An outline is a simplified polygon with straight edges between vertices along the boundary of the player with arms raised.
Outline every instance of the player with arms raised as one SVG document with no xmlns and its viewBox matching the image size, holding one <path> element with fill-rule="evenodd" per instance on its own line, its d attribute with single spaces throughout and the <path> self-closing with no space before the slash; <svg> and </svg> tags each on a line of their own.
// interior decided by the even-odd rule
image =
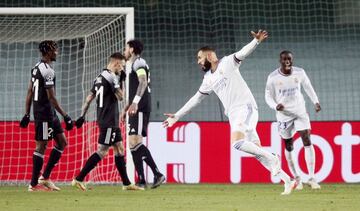
<svg viewBox="0 0 360 211">
<path fill-rule="evenodd" d="M 280 53 L 280 61 L 281 67 L 273 71 L 268 77 L 266 85 L 265 99 L 270 108 L 274 109 L 276 112 L 276 117 L 279 124 L 278 127 L 279 133 L 285 143 L 285 156 L 287 160 L 289 168 L 291 172 L 297 181 L 297 185 L 296 189 L 301 190 L 303 187 L 302 182 L 294 164 L 296 160 L 292 153 L 293 147 L 293 137 L 296 131 L 298 131 L 302 139 L 305 151 L 305 159 L 310 178 L 308 182 L 312 189 L 320 189 L 320 185 L 316 181 L 314 174 L 315 166 L 315 151 L 310 139 L 310 129 L 311 129 L 309 117 L 305 107 L 305 101 L 301 91 L 301 85 L 315 106 L 315 111 L 319 112 L 321 109 L 318 98 L 304 69 L 298 67 L 292 66 L 293 62 L 293 54 L 289 51 L 285 50 Z"/>
<path fill-rule="evenodd" d="M 30 110 L 32 102 L 33 104 L 33 111 L 35 123 L 35 132 L 36 148 L 33 154 L 33 165 L 31 182 L 28 188 L 28 191 L 32 191 L 61 190 L 54 183 L 49 180 L 50 174 L 54 167 L 58 162 L 67 144 L 67 141 L 55 110 L 59 112 L 64 118 L 67 130 L 71 130 L 73 126 L 72 120 L 62 108 L 55 97 L 55 72 L 51 65 L 55 60 L 58 53 L 57 48 L 57 44 L 51 40 L 44 40 L 39 45 L 39 49 L 42 55 L 41 61 L 34 66 L 31 71 L 31 79 L 28 88 L 25 109 L 25 114 L 20 123 L 20 127 L 26 128 L 30 120 Z M 48 141 L 54 138 L 56 143 L 50 155 L 50 157 L 44 172 L 40 178 L 39 177 L 43 164 L 44 155 Z"/>
<path fill-rule="evenodd" d="M 207 96 L 214 91 L 221 101 L 225 109 L 225 113 L 229 118 L 231 129 L 231 141 L 232 147 L 238 150 L 246 152 L 255 156 L 266 168 L 270 170 L 273 175 L 280 175 L 281 179 L 285 182 L 285 189 L 282 195 L 290 194 L 295 184 L 285 172 L 281 170 L 280 163 L 278 157 L 262 149 L 258 135 L 256 131 L 256 127 L 258 120 L 258 116 L 257 105 L 251 92 L 245 81 L 242 77 L 238 69 L 242 61 L 251 53 L 255 50 L 256 46 L 268 37 L 268 32 L 260 30 L 256 33 L 252 31 L 253 40 L 239 51 L 223 58 L 219 61 L 215 52 L 211 47 L 203 47 L 198 50 L 197 58 L 197 62 L 205 73 L 202 83 L 197 93 L 179 110 L 174 114 L 164 114 L 169 117 L 162 123 L 166 127 L 170 127 L 193 108 L 197 105 Z"/>
</svg>

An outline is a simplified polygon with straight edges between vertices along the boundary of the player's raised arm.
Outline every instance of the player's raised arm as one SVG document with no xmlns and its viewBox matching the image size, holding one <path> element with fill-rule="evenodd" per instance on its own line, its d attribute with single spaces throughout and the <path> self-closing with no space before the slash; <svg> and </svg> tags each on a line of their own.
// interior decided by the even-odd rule
<svg viewBox="0 0 360 211">
<path fill-rule="evenodd" d="M 32 87 L 32 81 L 30 81 L 28 87 L 26 99 L 25 104 L 25 114 L 20 122 L 20 127 L 25 128 L 27 127 L 30 121 L 30 108 L 31 108 L 33 92 Z"/>
<path fill-rule="evenodd" d="M 251 33 L 254 39 L 249 43 L 246 45 L 239 51 L 234 54 L 234 59 L 238 62 L 242 61 L 256 49 L 257 45 L 268 37 L 268 35 L 267 31 L 263 30 L 260 29 L 256 34 L 254 31 L 251 31 Z"/>
<path fill-rule="evenodd" d="M 190 98 L 186 104 L 174 114 L 168 113 L 164 113 L 164 115 L 168 117 L 163 123 L 163 126 L 167 128 L 167 127 L 171 127 L 174 124 L 181 118 L 188 113 L 195 107 L 201 103 L 201 102 L 208 94 L 201 93 L 199 90 L 192 98 Z"/>
<path fill-rule="evenodd" d="M 112 84 L 114 89 L 114 93 L 118 101 L 119 99 L 119 101 L 123 100 L 123 96 L 124 97 L 122 89 L 121 90 L 119 75 L 118 77 L 115 73 L 111 73 L 113 80 L 113 84 Z"/>
</svg>

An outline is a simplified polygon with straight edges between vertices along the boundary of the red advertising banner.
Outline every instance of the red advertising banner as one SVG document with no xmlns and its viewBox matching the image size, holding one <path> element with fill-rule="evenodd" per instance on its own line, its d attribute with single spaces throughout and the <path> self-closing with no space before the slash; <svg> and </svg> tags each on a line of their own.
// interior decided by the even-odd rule
<svg viewBox="0 0 360 211">
<path fill-rule="evenodd" d="M 272 182 L 280 182 L 279 178 L 272 178 L 269 172 L 254 158 L 248 154 L 237 151 L 231 148 L 230 139 L 230 129 L 228 123 L 216 122 L 199 122 L 195 123 L 178 123 L 168 130 L 162 128 L 161 123 L 152 123 L 149 128 L 148 146 L 152 152 L 155 159 L 159 164 L 160 169 L 167 172 L 167 176 L 168 182 L 207 183 Z M 360 122 L 312 122 L 312 130 L 311 141 L 315 147 L 316 157 L 316 177 L 319 182 L 360 182 L 360 160 L 359 156 L 360 150 Z M 257 129 L 263 147 L 268 150 L 281 156 L 282 167 L 286 172 L 290 174 L 284 154 L 284 145 L 277 132 L 277 123 L 263 122 L 258 124 Z M 305 182 L 308 178 L 304 155 L 303 145 L 301 140 L 297 134 L 294 138 L 294 151 L 295 155 L 298 159 L 298 167 L 301 177 Z"/>
<path fill-rule="evenodd" d="M 164 129 L 160 122 L 151 122 L 148 129 L 148 138 L 144 140 L 149 148 L 160 170 L 166 174 L 167 182 L 190 183 L 239 183 L 254 182 L 267 183 L 272 182 L 277 183 L 281 180 L 276 177 L 271 177 L 270 173 L 255 159 L 250 155 L 232 149 L 230 145 L 230 129 L 228 123 L 222 122 L 181 122 L 168 129 Z M 360 122 L 312 122 L 312 131 L 311 140 L 315 147 L 316 157 L 316 177 L 319 182 L 360 182 L 360 158 L 356 155 L 360 155 Z M 20 129 L 17 122 L 0 122 L 0 181 L 26 181 L 31 178 L 32 156 L 35 146 L 33 124 L 31 123 L 28 129 Z M 91 134 L 86 128 L 96 128 L 93 123 L 88 123 L 83 130 L 75 129 L 65 134 L 68 138 L 68 146 L 65 150 L 59 164 L 54 170 L 51 177 L 55 181 L 70 181 L 83 165 L 86 160 L 96 149 L 98 130 L 92 129 Z M 277 124 L 269 122 L 260 122 L 257 129 L 262 144 L 265 149 L 277 154 L 281 157 L 283 169 L 290 175 L 284 155 L 284 145 L 277 132 Z M 102 161 L 91 174 L 92 181 L 119 181 L 119 177 L 113 162 L 113 156 L 110 152 L 108 157 Z M 298 168 L 301 176 L 304 181 L 308 179 L 302 140 L 295 135 L 294 144 L 294 152 L 298 160 Z M 50 143 L 45 158 L 45 164 L 51 148 L 53 143 Z M 147 168 L 148 181 L 152 181 L 152 174 Z"/>
</svg>

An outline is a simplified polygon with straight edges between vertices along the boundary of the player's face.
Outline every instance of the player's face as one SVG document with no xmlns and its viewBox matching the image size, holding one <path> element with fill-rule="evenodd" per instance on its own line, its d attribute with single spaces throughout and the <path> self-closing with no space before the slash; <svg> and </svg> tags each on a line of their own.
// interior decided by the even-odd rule
<svg viewBox="0 0 360 211">
<path fill-rule="evenodd" d="M 120 74 L 121 71 L 124 71 L 124 69 L 126 62 L 125 60 L 117 60 L 114 65 L 115 67 L 114 66 L 115 72 L 116 74 Z"/>
<path fill-rule="evenodd" d="M 56 61 L 56 58 L 58 53 L 58 49 L 55 49 L 53 50 L 48 53 L 50 55 L 48 55 L 50 60 L 52 61 Z"/>
<path fill-rule="evenodd" d="M 282 54 L 280 58 L 280 62 L 283 69 L 284 68 L 286 70 L 290 70 L 292 66 L 293 62 L 293 55 L 289 53 L 284 53 L 286 54 Z"/>
<path fill-rule="evenodd" d="M 209 60 L 208 61 L 207 56 L 208 52 L 199 51 L 197 57 L 197 62 L 200 66 L 203 71 L 206 72 L 211 69 L 211 64 Z"/>
<path fill-rule="evenodd" d="M 119 72 L 124 71 L 126 62 L 125 60 L 120 60 L 119 65 L 120 63 Z"/>
<path fill-rule="evenodd" d="M 125 48 L 124 53 L 123 53 L 126 59 L 128 60 L 131 56 L 132 48 L 129 48 L 131 47 L 127 44 Z"/>
</svg>

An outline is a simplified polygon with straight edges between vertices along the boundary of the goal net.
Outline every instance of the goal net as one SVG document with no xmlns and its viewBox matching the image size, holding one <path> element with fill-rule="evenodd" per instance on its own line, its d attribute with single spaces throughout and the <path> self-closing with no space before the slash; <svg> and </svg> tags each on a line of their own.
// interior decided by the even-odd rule
<svg viewBox="0 0 360 211">
<path fill-rule="evenodd" d="M 31 179 L 32 165 L 32 155 L 35 148 L 34 133 L 34 122 L 30 123 L 27 129 L 19 129 L 19 121 L 24 114 L 26 92 L 30 77 L 30 71 L 40 58 L 38 47 L 40 41 L 48 39 L 55 40 L 60 48 L 57 60 L 53 65 L 56 75 L 56 90 L 57 98 L 64 109 L 74 120 L 80 115 L 82 104 L 92 85 L 93 80 L 105 66 L 111 53 L 118 51 L 122 52 L 126 41 L 134 36 L 134 13 L 133 8 L 0 8 L 0 71 L 3 76 L 0 85 L 1 111 L 0 118 L 0 183 L 18 183 L 27 182 Z M 86 117 L 87 123 L 80 129 L 75 128 L 70 132 L 65 132 L 68 142 L 67 146 L 60 161 L 51 174 L 51 180 L 59 182 L 68 182 L 80 171 L 86 160 L 97 148 L 97 140 L 99 133 L 96 122 L 96 114 L 95 103 L 93 103 Z M 88 181 L 100 183 L 118 182 L 120 178 L 114 164 L 114 157 L 111 149 L 109 153 L 87 177 Z M 43 167 L 44 169 L 54 144 L 53 141 L 48 144 Z M 128 162 L 128 171 L 133 172 L 132 162 Z M 133 178 L 132 174 L 128 175 Z M 31 116 L 33 121 L 32 111 Z"/>
</svg>

